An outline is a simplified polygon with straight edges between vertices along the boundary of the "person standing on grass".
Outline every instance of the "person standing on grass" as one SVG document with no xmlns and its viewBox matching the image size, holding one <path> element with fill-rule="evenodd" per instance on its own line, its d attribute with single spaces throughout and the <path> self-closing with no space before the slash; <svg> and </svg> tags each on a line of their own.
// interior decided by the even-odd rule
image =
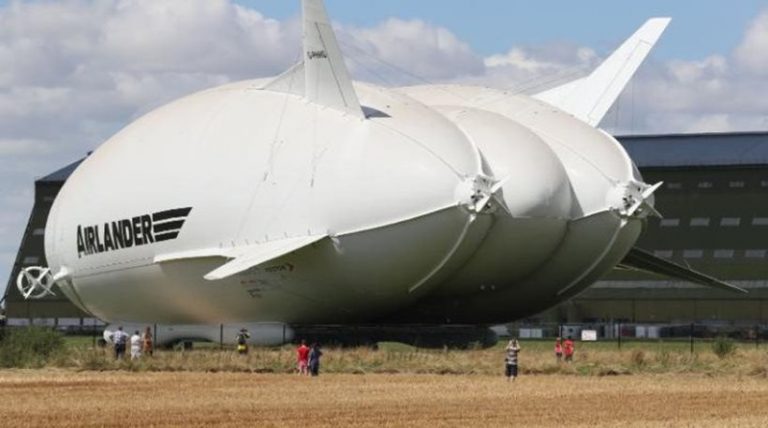
<svg viewBox="0 0 768 428">
<path fill-rule="evenodd" d="M 142 342 L 143 353 L 146 355 L 153 356 L 153 335 L 150 326 L 147 326 L 143 335 L 142 339 L 143 343 Z"/>
<path fill-rule="evenodd" d="M 237 347 L 237 352 L 242 355 L 248 354 L 248 345 L 247 341 L 250 337 L 247 329 L 242 327 L 236 337 Z"/>
<path fill-rule="evenodd" d="M 513 381 L 515 380 L 518 374 L 518 355 L 520 351 L 519 341 L 515 338 L 516 339 L 510 340 L 506 348 L 505 366 L 506 368 L 505 373 L 508 381 L 512 380 Z"/>
<path fill-rule="evenodd" d="M 564 344 L 564 349 L 565 361 L 568 362 L 572 362 L 574 353 L 575 351 L 574 343 L 571 338 L 567 338 Z"/>
<path fill-rule="evenodd" d="M 126 348 L 126 343 L 128 339 L 128 335 L 123 331 L 123 327 L 119 326 L 117 331 L 112 334 L 112 340 L 114 345 L 115 357 L 117 359 L 122 359 L 125 354 Z"/>
<path fill-rule="evenodd" d="M 131 360 L 136 360 L 140 358 L 141 354 L 141 350 L 142 340 L 138 330 L 135 330 L 134 334 L 130 338 Z"/>
<path fill-rule="evenodd" d="M 560 337 L 557 337 L 555 343 L 554 350 L 557 362 L 561 363 L 563 355 L 563 349 L 562 342 Z"/>
<path fill-rule="evenodd" d="M 318 343 L 314 343 L 311 348 L 308 355 L 309 363 L 309 369 L 311 376 L 318 376 L 319 374 L 320 358 L 323 354 Z"/>
<path fill-rule="evenodd" d="M 305 340 L 301 340 L 300 346 L 297 349 L 298 369 L 298 373 L 302 375 L 308 375 L 309 373 L 308 366 L 309 362 L 309 358 L 310 348 L 306 344 Z"/>
</svg>

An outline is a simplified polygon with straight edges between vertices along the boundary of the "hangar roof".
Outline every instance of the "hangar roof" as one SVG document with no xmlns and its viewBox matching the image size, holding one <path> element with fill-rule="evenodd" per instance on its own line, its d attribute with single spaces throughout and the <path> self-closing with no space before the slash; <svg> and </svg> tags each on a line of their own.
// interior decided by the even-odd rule
<svg viewBox="0 0 768 428">
<path fill-rule="evenodd" d="M 678 167 L 725 166 L 768 165 L 768 132 L 749 132 L 745 133 L 678 134 L 666 135 L 622 136 L 617 138 L 640 168 L 649 167 Z"/>
<path fill-rule="evenodd" d="M 75 170 L 86 158 L 83 158 L 72 163 L 48 175 L 36 180 L 38 182 L 58 182 L 63 183 Z"/>
</svg>

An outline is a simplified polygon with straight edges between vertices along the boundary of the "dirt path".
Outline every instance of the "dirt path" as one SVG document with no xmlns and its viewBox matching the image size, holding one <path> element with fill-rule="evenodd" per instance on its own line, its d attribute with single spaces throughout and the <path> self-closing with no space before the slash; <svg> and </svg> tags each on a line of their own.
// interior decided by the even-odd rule
<svg viewBox="0 0 768 428">
<path fill-rule="evenodd" d="M 315 379 L 296 376 L 218 373 L 175 373 L 77 372 L 42 370 L 42 371 L 0 371 L 0 426 L 104 426 L 127 425 L 158 426 L 288 426 L 339 427 L 352 425 L 367 426 L 556 426 L 768 426 L 768 380 L 751 378 L 656 375 L 610 377 L 528 376 L 510 385 L 500 378 L 483 376 L 325 375 Z"/>
</svg>

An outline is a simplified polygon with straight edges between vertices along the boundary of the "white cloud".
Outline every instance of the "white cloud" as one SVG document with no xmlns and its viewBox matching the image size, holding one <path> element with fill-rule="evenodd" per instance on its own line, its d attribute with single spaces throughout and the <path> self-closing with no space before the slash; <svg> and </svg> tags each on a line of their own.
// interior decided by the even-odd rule
<svg viewBox="0 0 768 428">
<path fill-rule="evenodd" d="M 4 139 L 0 136 L 0 158 L 15 155 L 46 155 L 51 154 L 54 150 L 54 146 L 50 143 L 45 141 L 29 139 Z"/>
<path fill-rule="evenodd" d="M 765 10 L 754 19 L 747 30 L 745 36 L 740 45 L 735 52 L 735 58 L 745 70 L 755 74 L 764 76 L 768 75 L 768 10 Z"/>
<path fill-rule="evenodd" d="M 353 74 L 369 80 L 385 80 L 377 83 L 401 83 L 417 76 L 419 80 L 441 80 L 474 75 L 483 73 L 484 67 L 482 58 L 473 52 L 469 45 L 459 39 L 447 29 L 429 24 L 420 20 L 405 20 L 391 18 L 372 28 L 358 28 L 342 29 L 342 45 L 348 58 Z"/>
</svg>

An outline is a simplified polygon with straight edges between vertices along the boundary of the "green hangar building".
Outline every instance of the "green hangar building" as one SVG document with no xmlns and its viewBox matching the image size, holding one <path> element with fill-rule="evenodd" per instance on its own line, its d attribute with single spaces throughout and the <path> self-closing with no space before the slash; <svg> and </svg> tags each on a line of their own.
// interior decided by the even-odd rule
<svg viewBox="0 0 768 428">
<path fill-rule="evenodd" d="M 747 289 L 749 294 L 737 294 L 632 270 L 618 269 L 579 296 L 539 315 L 530 321 L 569 323 L 592 322 L 623 322 L 665 324 L 723 322 L 765 324 L 768 319 L 768 133 L 738 133 L 630 136 L 619 138 L 639 168 L 647 183 L 665 182 L 656 194 L 656 207 L 664 219 L 650 218 L 637 246 L 653 254 Z M 22 267 L 46 265 L 43 243 L 46 220 L 52 203 L 62 185 L 82 161 L 78 161 L 35 182 L 35 201 L 3 299 L 8 322 L 18 324 L 41 322 L 54 325 L 90 326 L 97 322 L 71 304 L 60 292 L 40 300 L 26 301 L 17 289 L 16 280 Z"/>
</svg>

